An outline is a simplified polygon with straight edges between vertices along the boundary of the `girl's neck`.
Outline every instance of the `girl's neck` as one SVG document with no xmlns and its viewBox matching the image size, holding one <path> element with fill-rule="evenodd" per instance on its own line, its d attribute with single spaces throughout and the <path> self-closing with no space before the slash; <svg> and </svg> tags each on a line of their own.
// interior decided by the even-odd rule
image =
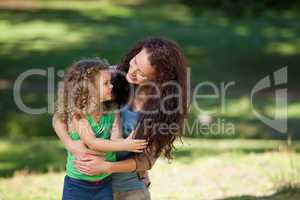
<svg viewBox="0 0 300 200">
<path fill-rule="evenodd" d="M 100 108 L 96 111 L 91 112 L 90 114 L 93 118 L 94 120 L 98 122 L 99 121 L 101 116 L 102 116 L 103 112 L 103 108 L 102 104 L 98 107 Z"/>
</svg>

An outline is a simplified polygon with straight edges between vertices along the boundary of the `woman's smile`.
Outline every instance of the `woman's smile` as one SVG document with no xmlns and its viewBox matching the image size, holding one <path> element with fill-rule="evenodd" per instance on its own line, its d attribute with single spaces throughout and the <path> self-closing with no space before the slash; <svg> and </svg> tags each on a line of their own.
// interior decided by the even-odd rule
<svg viewBox="0 0 300 200">
<path fill-rule="evenodd" d="M 136 76 L 133 75 L 133 73 L 128 73 L 127 75 L 127 79 L 128 78 L 130 82 L 135 82 L 136 80 Z"/>
</svg>

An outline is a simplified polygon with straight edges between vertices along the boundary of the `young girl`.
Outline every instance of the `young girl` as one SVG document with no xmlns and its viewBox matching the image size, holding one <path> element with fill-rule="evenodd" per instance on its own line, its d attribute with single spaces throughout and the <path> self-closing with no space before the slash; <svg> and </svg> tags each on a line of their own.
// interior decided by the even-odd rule
<svg viewBox="0 0 300 200">
<path fill-rule="evenodd" d="M 86 59 L 73 64 L 67 71 L 59 88 L 58 95 L 57 108 L 55 116 L 66 123 L 70 138 L 75 141 L 81 140 L 85 145 L 91 149 L 90 153 L 93 153 L 92 149 L 99 152 L 105 152 L 105 161 L 116 161 L 115 151 L 122 151 L 141 152 L 145 148 L 147 144 L 145 140 L 135 140 L 130 137 L 127 139 L 120 139 L 118 131 L 118 120 L 114 120 L 115 114 L 104 112 L 108 109 L 105 102 L 111 100 L 111 92 L 112 86 L 110 82 L 111 74 L 106 65 L 98 59 Z M 71 152 L 68 152 L 65 181 L 64 180 L 63 200 L 92 200 L 96 199 L 107 200 L 112 200 L 112 188 L 110 174 L 100 174 L 92 176 L 83 174 L 76 169 L 73 164 L 74 158 Z M 110 134 L 114 126 L 116 127 L 114 133 Z M 84 124 L 89 123 L 88 127 Z"/>
</svg>

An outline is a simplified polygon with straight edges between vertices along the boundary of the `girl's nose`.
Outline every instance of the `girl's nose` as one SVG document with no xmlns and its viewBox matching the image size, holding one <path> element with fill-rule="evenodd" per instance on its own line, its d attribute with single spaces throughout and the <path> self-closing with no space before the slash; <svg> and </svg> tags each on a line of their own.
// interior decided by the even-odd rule
<svg viewBox="0 0 300 200">
<path fill-rule="evenodd" d="M 110 88 L 112 89 L 113 88 L 113 84 L 110 84 Z"/>
</svg>

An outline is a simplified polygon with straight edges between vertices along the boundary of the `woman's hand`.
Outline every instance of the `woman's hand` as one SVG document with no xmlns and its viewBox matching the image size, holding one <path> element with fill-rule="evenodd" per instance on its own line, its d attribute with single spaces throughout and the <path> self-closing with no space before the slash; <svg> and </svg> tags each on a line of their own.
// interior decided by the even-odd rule
<svg viewBox="0 0 300 200">
<path fill-rule="evenodd" d="M 104 157 L 97 156 L 91 155 L 87 155 L 83 157 L 82 156 L 81 160 L 77 159 L 74 160 L 74 165 L 76 169 L 82 173 L 90 176 L 105 173 L 111 173 L 110 170 L 110 163 L 104 160 Z"/>
<path fill-rule="evenodd" d="M 73 141 L 67 145 L 67 148 L 75 158 L 76 159 L 82 159 L 86 156 L 91 155 L 104 155 L 104 153 L 98 152 L 88 149 L 85 145 L 81 140 L 76 140 L 78 141 Z"/>
</svg>

